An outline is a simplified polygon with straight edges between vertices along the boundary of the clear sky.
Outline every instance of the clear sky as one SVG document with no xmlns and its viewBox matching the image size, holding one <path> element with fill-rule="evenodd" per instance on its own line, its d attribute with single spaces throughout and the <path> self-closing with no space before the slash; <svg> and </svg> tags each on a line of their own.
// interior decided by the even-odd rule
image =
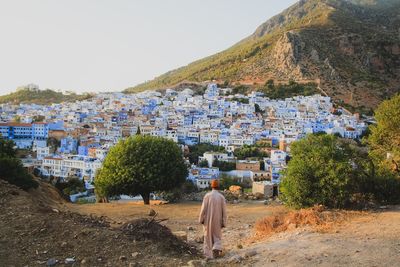
<svg viewBox="0 0 400 267">
<path fill-rule="evenodd" d="M 34 0 L 0 0 L 0 94 L 4 94 L 15 90 L 19 86 L 31 83 L 38 84 L 42 90 L 46 88 L 77 91 L 118 91 L 153 78 L 165 72 L 184 65 L 201 58 L 223 50 L 249 35 L 262 23 L 297 1 L 293 0 Z"/>
</svg>

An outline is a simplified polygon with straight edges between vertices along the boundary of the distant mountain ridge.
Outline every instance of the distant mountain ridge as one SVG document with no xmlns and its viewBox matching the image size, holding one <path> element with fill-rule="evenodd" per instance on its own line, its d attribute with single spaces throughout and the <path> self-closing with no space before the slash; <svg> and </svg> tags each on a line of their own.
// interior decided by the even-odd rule
<svg viewBox="0 0 400 267">
<path fill-rule="evenodd" d="M 17 104 L 22 104 L 20 103 L 29 104 L 34 104 L 49 105 L 54 103 L 69 102 L 73 102 L 77 100 L 83 100 L 92 97 L 90 94 L 85 94 L 79 95 L 75 93 L 71 93 L 65 94 L 61 92 L 57 92 L 53 90 L 48 89 L 44 90 L 41 90 L 37 88 L 20 88 L 16 90 L 16 91 L 6 95 L 0 96 L 0 104 L 4 103 Z"/>
<path fill-rule="evenodd" d="M 382 100 L 400 91 L 400 0 L 302 0 L 260 25 L 253 34 L 226 50 L 164 74 L 153 80 L 125 90 L 129 93 L 152 89 L 160 89 L 172 87 L 183 82 L 200 82 L 213 80 L 235 84 L 263 84 L 270 79 L 283 82 L 291 80 L 301 81 L 313 81 L 319 84 L 322 89 L 335 100 L 350 106 L 374 107 Z"/>
</svg>

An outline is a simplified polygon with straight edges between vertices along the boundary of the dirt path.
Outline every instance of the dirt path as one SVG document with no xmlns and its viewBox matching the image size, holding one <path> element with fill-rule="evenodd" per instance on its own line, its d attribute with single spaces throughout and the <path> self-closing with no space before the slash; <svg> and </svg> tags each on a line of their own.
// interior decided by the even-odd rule
<svg viewBox="0 0 400 267">
<path fill-rule="evenodd" d="M 400 266 L 400 207 L 395 207 L 386 211 L 375 213 L 367 213 L 362 216 L 357 216 L 325 233 L 317 232 L 313 229 L 297 229 L 293 231 L 276 234 L 266 240 L 255 243 L 248 243 L 249 238 L 254 234 L 253 227 L 256 220 L 268 215 L 286 210 L 281 206 L 266 206 L 259 202 L 228 204 L 229 223 L 224 232 L 224 245 L 227 251 L 225 257 L 219 260 L 207 263 L 212 266 L 334 266 Z M 189 242 L 194 242 L 202 233 L 201 227 L 197 223 L 197 218 L 201 203 L 194 202 L 168 205 L 154 205 L 150 207 L 158 212 L 160 218 L 170 218 L 165 224 L 174 231 L 187 231 Z M 128 203 L 112 203 L 110 204 L 72 205 L 70 209 L 83 214 L 92 214 L 109 217 L 116 225 L 136 217 L 147 216 L 149 208 L 140 204 Z M 188 227 L 194 229 L 189 231 Z"/>
<path fill-rule="evenodd" d="M 108 217 L 113 225 L 119 225 L 130 220 L 148 216 L 150 208 L 155 210 L 158 214 L 159 219 L 169 218 L 164 224 L 173 231 L 187 231 L 189 242 L 195 242 L 195 240 L 202 236 L 202 226 L 198 224 L 198 216 L 201 206 L 201 202 L 191 202 L 175 204 L 159 205 L 153 205 L 147 207 L 140 203 L 131 202 L 119 203 L 114 202 L 106 204 L 89 204 L 81 205 L 69 204 L 68 208 L 73 211 L 82 214 L 91 214 L 99 216 L 104 216 Z M 228 225 L 224 232 L 224 246 L 229 250 L 236 247 L 241 244 L 252 235 L 252 229 L 256 220 L 279 211 L 286 210 L 281 206 L 265 206 L 262 201 L 257 202 L 253 202 L 234 204 L 228 204 Z"/>
<path fill-rule="evenodd" d="M 303 229 L 292 232 L 278 234 L 260 243 L 252 245 L 241 250 L 234 250 L 230 251 L 226 258 L 218 261 L 217 263 L 224 266 L 228 262 L 243 266 L 353 266 L 400 266 L 400 207 L 395 207 L 389 211 L 374 213 L 352 219 L 350 222 L 334 229 L 329 233 L 320 233 L 316 232 L 311 229 Z"/>
</svg>

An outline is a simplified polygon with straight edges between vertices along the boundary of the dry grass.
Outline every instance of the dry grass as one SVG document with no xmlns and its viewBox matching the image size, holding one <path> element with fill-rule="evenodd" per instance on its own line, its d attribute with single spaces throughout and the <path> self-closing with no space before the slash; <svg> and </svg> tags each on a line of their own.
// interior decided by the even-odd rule
<svg viewBox="0 0 400 267">
<path fill-rule="evenodd" d="M 296 211 L 292 211 L 285 213 L 280 213 L 272 216 L 268 216 L 256 222 L 255 227 L 256 233 L 256 237 L 260 238 L 267 237 L 275 233 L 293 230 L 299 228 L 309 226 L 320 232 L 327 232 L 332 230 L 336 227 L 353 217 L 362 213 L 360 212 L 337 210 L 325 210 L 323 206 L 314 206 L 316 207 Z"/>
</svg>

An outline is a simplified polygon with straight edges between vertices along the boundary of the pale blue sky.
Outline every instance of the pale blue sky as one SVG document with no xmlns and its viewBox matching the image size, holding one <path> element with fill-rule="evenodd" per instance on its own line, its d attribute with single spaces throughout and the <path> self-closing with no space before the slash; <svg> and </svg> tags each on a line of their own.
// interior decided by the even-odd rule
<svg viewBox="0 0 400 267">
<path fill-rule="evenodd" d="M 254 32 L 257 26 L 297 1 L 292 0 L 136 0 L 0 0 L 0 95 L 14 90 L 18 86 L 30 83 L 38 84 L 42 89 L 47 88 L 80 91 L 118 91 L 153 78 L 165 72 L 225 49 Z"/>
</svg>

